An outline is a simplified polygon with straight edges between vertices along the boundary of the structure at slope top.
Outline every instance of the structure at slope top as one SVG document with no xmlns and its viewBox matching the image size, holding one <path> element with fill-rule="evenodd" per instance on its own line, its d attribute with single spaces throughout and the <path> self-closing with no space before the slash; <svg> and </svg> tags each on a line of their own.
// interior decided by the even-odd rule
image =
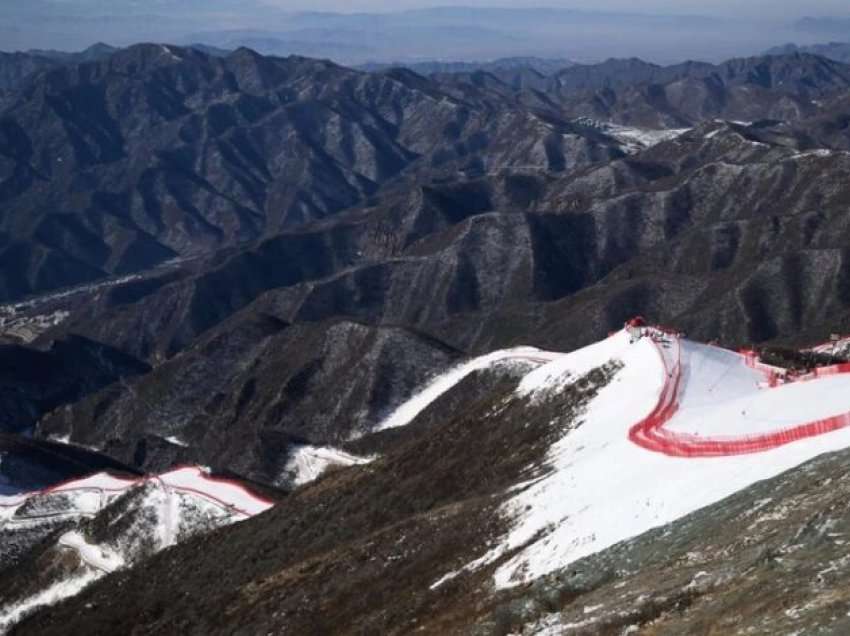
<svg viewBox="0 0 850 636">
<path fill-rule="evenodd" d="M 513 520 L 512 529 L 488 554 L 433 583 L 435 587 L 465 571 L 511 556 L 495 570 L 497 587 L 509 587 L 560 569 L 575 561 L 719 501 L 755 483 L 791 469 L 823 453 L 850 447 L 850 376 L 844 367 L 823 368 L 795 378 L 782 369 L 766 366 L 751 352 L 739 353 L 687 340 L 665 328 L 643 327 L 638 331 L 621 331 L 600 342 L 568 354 L 534 352 L 543 362 L 533 364 L 516 389 L 517 396 L 529 400 L 529 410 L 546 397 L 567 387 L 594 369 L 616 360 L 620 369 L 589 403 L 579 422 L 550 448 L 543 476 L 512 491 L 502 511 Z M 437 377 L 419 394 L 397 410 L 393 425 L 405 425 L 433 400 L 460 381 L 468 369 L 480 368 L 484 359 L 502 364 L 518 355 L 521 362 L 528 350 L 510 350 L 488 354 Z"/>
<path fill-rule="evenodd" d="M 643 319 L 638 317 L 627 322 L 624 329 L 631 345 L 644 338 L 653 345 L 661 364 L 660 371 L 664 384 L 655 407 L 650 413 L 632 426 L 628 436 L 631 441 L 647 450 L 683 457 L 706 457 L 760 452 L 802 439 L 819 435 L 850 426 L 850 410 L 807 421 L 805 412 L 801 412 L 799 422 L 787 417 L 760 419 L 772 429 L 749 434 L 750 428 L 734 429 L 724 436 L 683 432 L 668 424 L 683 409 L 697 409 L 732 398 L 738 403 L 761 392 L 791 385 L 850 373 L 850 363 L 818 367 L 804 374 L 763 363 L 754 350 L 731 351 L 707 344 L 716 354 L 714 365 L 719 376 L 712 379 L 710 388 L 702 398 L 707 403 L 695 406 L 695 389 L 700 385 L 691 378 L 690 367 L 683 372 L 682 351 L 682 335 L 673 329 L 645 324 Z M 460 365 L 436 377 L 426 387 L 400 406 L 375 429 L 382 430 L 406 425 L 434 401 L 473 372 L 506 363 L 524 363 L 537 367 L 549 364 L 565 354 L 543 351 L 530 347 L 517 347 L 487 354 Z M 817 347 L 812 351 L 834 352 L 837 346 L 835 342 Z M 741 418 L 752 423 L 753 417 L 742 407 Z M 833 388 L 827 383 L 820 386 L 830 392 Z M 839 343 L 850 343 L 850 339 L 839 339 Z"/>
<path fill-rule="evenodd" d="M 837 334 L 832 336 L 829 341 L 818 345 L 812 348 L 811 351 L 822 354 L 842 356 L 850 356 L 850 336 L 844 337 Z"/>
</svg>

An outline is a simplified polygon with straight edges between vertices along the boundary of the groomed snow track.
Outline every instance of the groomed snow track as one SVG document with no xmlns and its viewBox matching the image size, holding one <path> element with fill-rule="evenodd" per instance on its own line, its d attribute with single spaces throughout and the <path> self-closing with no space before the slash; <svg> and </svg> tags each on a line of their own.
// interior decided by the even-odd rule
<svg viewBox="0 0 850 636">
<path fill-rule="evenodd" d="M 632 427 L 629 432 L 629 439 L 644 449 L 677 457 L 710 457 L 740 455 L 767 451 L 796 441 L 821 435 L 850 426 L 850 412 L 845 412 L 760 434 L 733 436 L 701 436 L 670 430 L 667 426 L 680 410 L 680 402 L 687 385 L 683 380 L 682 341 L 678 335 L 662 329 L 647 329 L 646 337 L 651 340 L 661 360 L 664 376 L 664 384 L 655 407 L 650 414 Z M 723 352 L 738 357 L 727 364 L 737 364 L 761 374 L 764 380 L 757 388 L 762 391 L 780 391 L 791 385 L 779 381 L 781 370 L 762 365 L 752 353 Z M 835 376 L 850 374 L 850 363 L 816 369 L 807 375 L 795 378 L 794 383 L 813 381 Z M 742 419 L 746 419 L 746 412 L 742 412 Z"/>
</svg>

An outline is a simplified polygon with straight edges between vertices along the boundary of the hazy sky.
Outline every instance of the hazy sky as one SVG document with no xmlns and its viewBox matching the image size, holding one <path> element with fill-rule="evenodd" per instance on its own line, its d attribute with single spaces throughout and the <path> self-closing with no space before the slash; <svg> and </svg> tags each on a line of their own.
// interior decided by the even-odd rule
<svg viewBox="0 0 850 636">
<path fill-rule="evenodd" d="M 850 16 L 850 1 L 846 0 L 619 0 L 463 0 L 459 2 L 418 0 L 263 0 L 264 3 L 287 9 L 298 10 L 366 11 L 391 11 L 432 6 L 455 6 L 560 7 L 582 9 L 638 12 L 689 13 L 732 16 L 739 15 L 759 16 L 769 20 L 783 20 L 815 15 Z"/>
<path fill-rule="evenodd" d="M 850 0 L 457 0 L 181 0 L 0 0 L 0 49 L 54 48 L 77 51 L 99 40 L 121 46 L 141 41 L 169 42 L 175 44 L 202 43 L 228 49 L 246 46 L 275 55 L 295 54 L 329 58 L 346 63 L 432 59 L 449 60 L 481 60 L 514 55 L 533 55 L 584 61 L 633 56 L 664 63 L 693 59 L 716 61 L 735 56 L 756 55 L 769 48 L 789 42 L 801 44 L 850 39 L 849 23 L 833 19 L 800 25 L 795 23 L 803 16 L 850 18 Z M 459 8 L 507 7 L 516 9 L 555 8 L 586 10 L 596 15 L 525 11 L 520 15 L 473 11 L 438 12 L 423 16 L 296 16 L 297 12 L 393 12 L 438 6 Z M 707 16 L 712 19 L 693 18 L 674 19 L 656 16 Z M 608 13 L 627 13 L 616 18 Z"/>
</svg>

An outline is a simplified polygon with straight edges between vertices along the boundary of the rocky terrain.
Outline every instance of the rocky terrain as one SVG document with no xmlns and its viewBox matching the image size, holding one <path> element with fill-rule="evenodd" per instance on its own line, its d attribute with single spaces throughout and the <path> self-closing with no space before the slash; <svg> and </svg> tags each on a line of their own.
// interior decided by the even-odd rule
<svg viewBox="0 0 850 636">
<path fill-rule="evenodd" d="M 516 392 L 519 380 L 557 355 L 536 350 L 474 372 L 402 427 L 388 427 L 430 381 L 474 356 L 521 344 L 564 353 L 605 338 L 635 314 L 734 349 L 755 346 L 768 363 L 806 371 L 844 362 L 839 349 L 827 360 L 796 351 L 850 332 L 850 126 L 850 65 L 799 51 L 713 64 L 691 62 L 665 67 L 631 59 L 553 69 L 518 62 L 491 68 L 435 68 L 427 77 L 407 68 L 354 70 L 312 59 L 145 44 L 115 51 L 99 48 L 79 60 L 37 52 L 0 66 L 7 90 L 0 107 L 0 495 L 24 492 L 103 470 L 154 475 L 188 463 L 271 487 L 282 503 L 266 514 L 162 552 L 149 551 L 65 604 L 21 622 L 19 633 L 143 631 L 349 633 L 557 633 L 565 624 L 578 633 L 816 630 L 839 626 L 840 588 L 840 484 L 826 503 L 816 484 L 840 482 L 840 454 L 799 467 L 767 484 L 747 485 L 729 499 L 597 552 L 510 590 L 490 586 L 522 546 L 470 570 L 509 534 L 515 520 L 503 512 L 513 493 L 552 472 L 551 448 L 580 429 L 598 393 L 620 385 L 620 357 L 603 358 L 539 401 Z M 27 597 L 49 588 L 64 551 L 29 543 L 18 556 L 38 572 Z M 783 573 L 800 566 L 817 577 L 789 593 Z M 0 567 L 0 590 L 19 586 L 22 568 Z M 106 521 L 94 518 L 73 529 L 91 538 Z M 735 600 L 758 587 L 764 603 L 740 607 Z M 748 511 L 764 505 L 756 523 Z"/>
<path fill-rule="evenodd" d="M 99 43 L 79 52 L 71 53 L 49 50 L 33 50 L 8 53 L 0 51 L 0 108 L 5 99 L 9 98 L 31 78 L 40 72 L 65 64 L 75 64 L 94 61 L 107 57 L 117 50 L 107 45 Z"/>
<path fill-rule="evenodd" d="M 515 72 L 517 77 L 526 74 L 536 74 L 541 77 L 550 76 L 574 64 L 570 61 L 565 59 L 553 59 L 534 57 L 508 57 L 485 62 L 452 62 L 430 61 L 399 63 L 375 63 L 360 65 L 358 69 L 368 71 L 385 71 L 392 68 L 405 67 L 423 76 L 446 74 L 470 73 L 477 71 L 483 71 L 499 74 L 503 73 L 510 77 L 510 72 Z"/>
<path fill-rule="evenodd" d="M 410 72 L 360 73 L 328 63 L 300 58 L 266 58 L 244 48 L 221 59 L 194 50 L 160 45 L 137 45 L 97 62 L 62 66 L 38 76 L 4 109 L 0 122 L 0 199 L 11 212 L 3 218 L 0 261 L 16 267 L 3 266 L 0 297 L 7 299 L 148 268 L 173 257 L 242 244 L 333 215 L 368 199 L 383 185 L 417 164 L 437 172 L 468 165 L 494 169 L 513 164 L 543 167 L 563 160 L 558 125 L 485 94 L 461 100 L 450 97 L 438 85 Z M 579 139 L 575 142 L 593 159 L 616 156 L 617 148 L 598 139 Z"/>
<path fill-rule="evenodd" d="M 524 627 L 531 634 L 559 633 L 561 626 L 568 625 L 567 634 L 651 633 L 656 634 L 706 633 L 840 633 L 848 629 L 846 586 L 842 583 L 848 563 L 844 538 L 849 519 L 844 512 L 847 495 L 847 451 L 828 456 L 744 492 L 675 523 L 585 559 L 564 570 L 543 578 L 527 589 L 506 598 L 475 625 L 479 633 L 503 633 Z"/>
<path fill-rule="evenodd" d="M 359 439 L 354 449 L 380 453 L 370 464 L 336 471 L 296 491 L 269 513 L 164 552 L 89 587 L 76 599 L 24 620 L 12 633 L 61 633 L 68 628 L 99 634 L 133 629 L 166 634 L 177 626 L 188 633 L 272 632 L 510 634 L 731 632 L 766 633 L 790 629 L 840 631 L 845 620 L 845 451 L 825 456 L 737 492 L 732 497 L 638 536 L 597 551 L 585 547 L 645 516 L 650 524 L 678 497 L 701 496 L 692 484 L 654 484 L 642 495 L 638 482 L 618 499 L 625 511 L 611 506 L 605 486 L 612 474 L 632 468 L 626 463 L 604 464 L 605 452 L 614 444 L 604 413 L 622 413 L 624 400 L 609 401 L 617 395 L 630 395 L 649 378 L 641 360 L 654 346 L 645 340 L 635 345 L 622 333 L 573 355 L 542 361 L 508 360 L 468 374 L 399 426 Z M 513 498 L 525 503 L 531 491 L 557 501 L 560 491 L 546 480 L 582 478 L 557 458 L 563 452 L 576 463 L 595 434 L 608 440 L 589 453 L 601 488 L 590 516 L 612 519 L 613 528 L 597 525 L 597 533 L 562 544 L 557 523 L 544 524 L 525 542 L 502 553 L 503 538 L 543 512 L 528 505 L 506 506 Z M 741 466 L 771 466 L 777 455 L 710 460 L 724 465 L 716 480 L 758 481 Z M 505 582 L 500 573 L 528 553 L 529 562 Z M 546 573 L 534 576 L 536 550 L 553 555 L 543 562 Z M 816 437 L 821 449 L 847 443 L 846 430 L 839 441 Z M 787 458 L 799 451 L 793 442 L 780 452 Z M 681 472 L 688 459 L 666 459 Z M 695 345 L 702 355 L 718 356 L 711 347 Z M 791 462 L 819 451 L 813 446 Z"/>
</svg>

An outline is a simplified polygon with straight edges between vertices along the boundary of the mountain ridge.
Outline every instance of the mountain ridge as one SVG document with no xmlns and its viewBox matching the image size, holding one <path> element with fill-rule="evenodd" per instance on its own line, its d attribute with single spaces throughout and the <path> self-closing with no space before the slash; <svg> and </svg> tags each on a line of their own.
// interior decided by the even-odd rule
<svg viewBox="0 0 850 636">
<path fill-rule="evenodd" d="M 0 359 L 0 502 L 108 467 L 145 475 L 146 486 L 111 504 L 96 487 L 58 498 L 35 496 L 9 525 L 22 569 L 0 567 L 1 618 L 23 619 L 12 632 L 213 632 L 550 633 L 579 622 L 586 631 L 736 629 L 816 629 L 829 623 L 841 578 L 814 577 L 841 554 L 828 529 L 846 525 L 843 488 L 818 487 L 841 474 L 850 422 L 844 341 L 811 350 L 812 344 L 850 333 L 850 134 L 850 66 L 804 53 L 662 67 L 631 58 L 568 68 L 548 76 L 529 68 L 422 75 L 406 67 L 366 73 L 303 57 L 274 58 L 243 47 L 223 55 L 165 44 L 142 44 L 85 63 L 57 65 L 25 79 L 0 110 Z M 97 583 L 88 579 L 120 562 L 125 529 L 148 517 L 141 543 L 170 544 L 180 500 L 155 478 L 188 463 L 268 490 L 280 504 L 262 514 L 158 552 L 144 550 Z M 89 520 L 38 529 L 32 514 L 95 501 L 109 504 Z M 793 616 L 761 596 L 766 612 L 741 600 L 751 573 L 759 593 L 783 596 L 798 607 Z M 52 608 L 29 611 L 58 588 L 80 594 Z"/>
</svg>

